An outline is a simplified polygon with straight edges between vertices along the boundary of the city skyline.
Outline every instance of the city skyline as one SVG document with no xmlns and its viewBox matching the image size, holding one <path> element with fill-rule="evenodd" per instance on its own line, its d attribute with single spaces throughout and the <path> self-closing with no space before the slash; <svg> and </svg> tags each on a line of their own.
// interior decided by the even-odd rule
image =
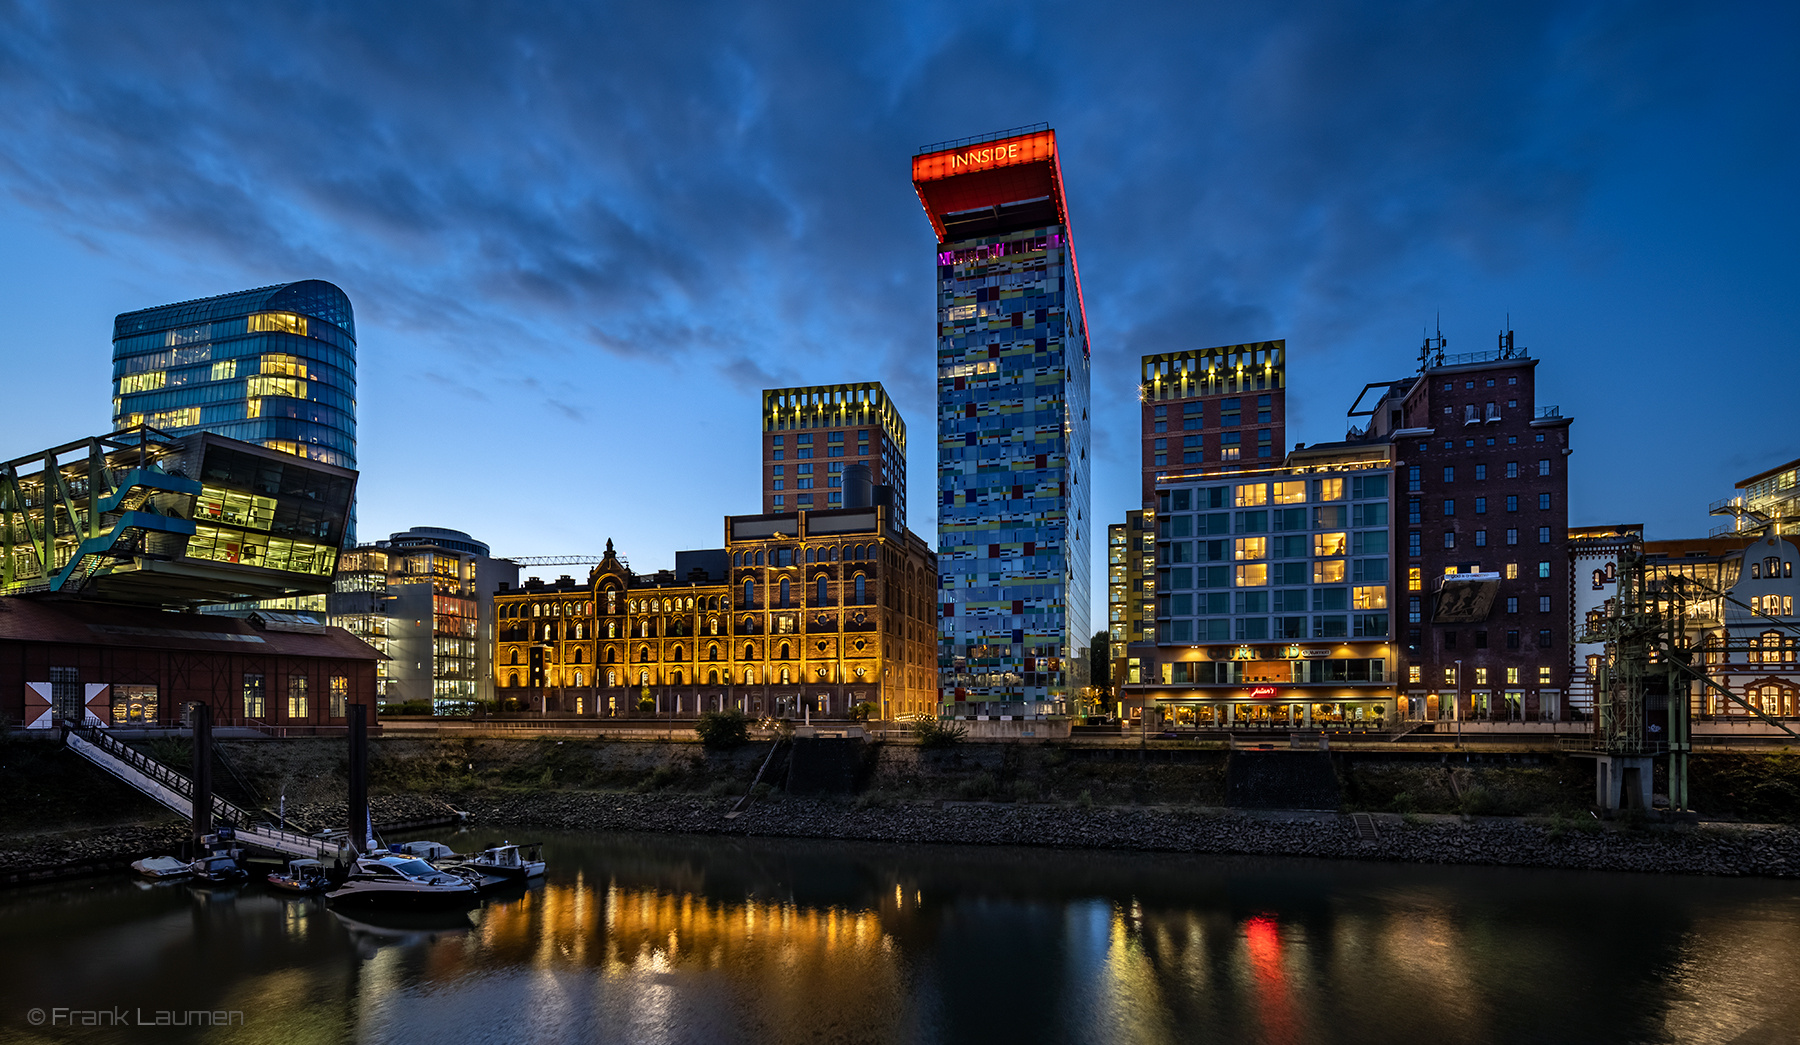
<svg viewBox="0 0 1800 1045">
<path fill-rule="evenodd" d="M 3 433 L 17 447 L 48 445 L 106 428 L 111 318 L 120 313 L 292 279 L 339 284 L 358 308 L 361 529 L 376 535 L 423 525 L 463 529 L 507 555 L 594 553 L 612 537 L 653 570 L 717 541 L 718 516 L 756 510 L 761 476 L 751 434 L 764 387 L 880 380 L 915 424 L 935 414 L 929 240 L 901 165 L 922 142 L 1047 120 L 1059 129 L 1093 330 L 1095 527 L 1137 506 L 1138 356 L 1285 338 L 1290 356 L 1288 443 L 1342 439 L 1345 409 L 1366 377 L 1411 373 L 1420 337 L 1442 325 L 1454 352 L 1483 349 L 1508 325 L 1547 367 L 1538 398 L 1580 418 L 1570 480 L 1570 525 L 1643 521 L 1652 537 L 1703 536 L 1731 481 L 1800 456 L 1800 437 L 1698 439 L 1670 416 L 1732 416 L 1739 378 L 1689 379 L 1696 359 L 1733 357 L 1756 383 L 1790 374 L 1796 339 L 1779 312 L 1797 262 L 1778 245 L 1792 238 L 1795 88 L 1782 77 L 1781 31 L 1737 13 L 1444 10 L 1425 18 L 1307 14 L 1253 24 L 1135 7 L 1107 27 L 1078 12 L 1021 19 L 984 9 L 903 35 L 845 15 L 788 44 L 724 18 L 699 30 L 706 76 L 653 75 L 610 49 L 644 45 L 656 27 L 636 25 L 602 46 L 619 71 L 588 75 L 558 39 L 592 40 L 597 27 L 552 9 L 531 23 L 421 27 L 417 55 L 373 57 L 388 28 L 330 14 L 286 34 L 343 33 L 342 69 L 224 57 L 243 25 L 120 10 L 105 32 L 48 14 L 11 16 L 8 135 L 0 151 L 0 217 L 8 229 L 5 361 L 58 393 L 11 399 Z M 519 449 L 550 447 L 600 458 L 553 499 L 515 493 Z M 1021 56 L 1046 48 L 1071 54 L 1066 81 L 1047 90 L 992 82 L 984 53 Z M 493 55 L 452 77 L 459 41 L 502 32 L 538 48 L 537 65 Z M 443 496 L 455 479 L 414 465 L 422 438 L 444 466 L 493 481 L 497 494 L 466 505 Z M 907 456 L 915 485 L 935 470 L 933 442 L 915 438 Z M 209 70 L 176 72 L 148 55 L 205 51 Z M 1124 116 L 1086 98 L 1107 83 L 1141 105 Z M 1166 16 L 1162 42 L 1124 46 L 1120 37 Z M 676 490 L 663 485 L 672 460 L 708 462 Z M 930 539 L 937 512 L 917 497 L 909 524 Z M 587 115 L 597 98 L 622 100 L 621 119 Z M 509 103 L 493 83 L 511 83 L 539 105 Z M 537 147 L 550 161 L 532 166 L 505 158 Z M 107 107 L 119 96 L 138 100 L 128 120 Z M 1094 585 L 1092 621 L 1104 620 L 1104 586 Z M 832 55 L 802 74 L 801 50 Z"/>
</svg>

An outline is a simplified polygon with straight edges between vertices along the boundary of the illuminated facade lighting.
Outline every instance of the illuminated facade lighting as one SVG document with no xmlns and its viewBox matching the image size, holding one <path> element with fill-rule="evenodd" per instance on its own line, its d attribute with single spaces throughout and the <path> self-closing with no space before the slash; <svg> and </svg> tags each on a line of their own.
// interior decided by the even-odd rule
<svg viewBox="0 0 1800 1045">
<path fill-rule="evenodd" d="M 1039 126 L 922 149 L 913 159 L 913 182 L 937 237 L 938 387 L 939 666 L 945 714 L 961 717 L 1032 717 L 1065 712 L 1072 696 L 1087 682 L 1090 535 L 1088 334 L 1053 130 Z"/>
<path fill-rule="evenodd" d="M 764 513 L 848 508 L 844 495 L 845 468 L 856 463 L 868 466 L 873 485 L 886 488 L 895 523 L 906 527 L 906 424 L 880 382 L 765 389 L 762 398 L 762 480 Z"/>
<path fill-rule="evenodd" d="M 113 415 L 115 432 L 143 423 L 177 435 L 201 430 L 343 468 L 356 469 L 356 346 L 352 306 L 343 291 L 327 281 L 305 280 L 119 314 L 115 319 L 113 342 Z M 353 510 L 346 538 L 355 541 Z"/>
</svg>

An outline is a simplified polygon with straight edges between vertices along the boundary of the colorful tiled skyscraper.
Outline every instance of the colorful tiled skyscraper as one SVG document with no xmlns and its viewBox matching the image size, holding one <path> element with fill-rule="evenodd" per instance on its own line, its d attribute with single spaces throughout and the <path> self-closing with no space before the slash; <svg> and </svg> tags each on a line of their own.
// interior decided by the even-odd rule
<svg viewBox="0 0 1800 1045">
<path fill-rule="evenodd" d="M 913 157 L 913 182 L 937 235 L 938 387 L 939 667 L 945 714 L 960 716 L 1034 716 L 1067 712 L 1087 676 L 1090 604 L 1089 354 L 1084 311 L 1053 130 L 1040 125 L 926 147 Z"/>
</svg>

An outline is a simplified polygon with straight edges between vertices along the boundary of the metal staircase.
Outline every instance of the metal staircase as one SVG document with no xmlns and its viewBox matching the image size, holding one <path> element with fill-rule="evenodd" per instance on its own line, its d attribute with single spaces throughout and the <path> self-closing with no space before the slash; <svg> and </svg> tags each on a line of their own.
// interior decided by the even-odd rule
<svg viewBox="0 0 1800 1045">
<path fill-rule="evenodd" d="M 64 743 L 75 753 L 183 817 L 192 818 L 194 789 L 193 780 L 98 729 L 65 730 Z M 214 822 L 234 824 L 237 839 L 244 845 L 296 857 L 307 857 L 325 860 L 353 858 L 343 838 L 309 836 L 253 820 L 253 814 L 214 794 L 211 805 Z"/>
</svg>

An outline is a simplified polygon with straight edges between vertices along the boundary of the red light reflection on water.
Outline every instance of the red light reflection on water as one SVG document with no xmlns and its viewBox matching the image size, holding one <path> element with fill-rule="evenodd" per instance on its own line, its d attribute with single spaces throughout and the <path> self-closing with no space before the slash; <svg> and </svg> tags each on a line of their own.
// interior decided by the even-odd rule
<svg viewBox="0 0 1800 1045">
<path fill-rule="evenodd" d="M 1245 941 L 1258 993 L 1258 1012 L 1263 1029 L 1262 1040 L 1273 1045 L 1286 1045 L 1300 1040 L 1297 1016 L 1281 961 L 1282 946 L 1277 925 L 1269 916 L 1255 916 L 1245 923 Z"/>
</svg>

